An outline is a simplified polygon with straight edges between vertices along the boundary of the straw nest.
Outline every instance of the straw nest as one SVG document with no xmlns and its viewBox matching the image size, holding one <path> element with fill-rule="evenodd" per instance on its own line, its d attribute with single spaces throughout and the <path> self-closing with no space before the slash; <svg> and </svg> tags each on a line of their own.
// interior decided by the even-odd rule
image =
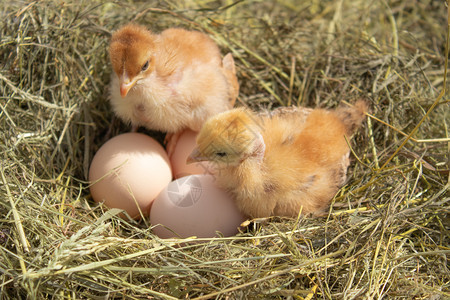
<svg viewBox="0 0 450 300">
<path fill-rule="evenodd" d="M 450 273 L 448 269 L 449 241 L 449 100 L 446 92 L 447 12 L 446 1 L 366 0 L 310 1 L 93 1 L 70 0 L 66 1 L 1 1 L 0 6 L 0 138 L 0 294 L 2 299 L 107 299 L 173 299 L 177 298 L 258 299 L 359 299 L 363 298 L 438 299 L 450 298 Z M 238 102 L 256 109 L 293 105 L 332 108 L 344 101 L 351 102 L 358 98 L 369 99 L 371 116 L 352 142 L 353 153 L 348 182 L 335 197 L 328 213 L 316 218 L 256 220 L 235 237 L 197 240 L 162 240 L 153 235 L 147 221 L 120 220 L 115 210 L 108 211 L 90 198 L 87 177 L 89 164 L 94 154 L 107 138 L 130 129 L 113 117 L 105 93 L 111 72 L 106 51 L 112 30 L 129 21 L 145 24 L 156 32 L 172 26 L 200 30 L 215 38 L 223 53 L 232 52 L 236 61 L 241 90 Z"/>
</svg>

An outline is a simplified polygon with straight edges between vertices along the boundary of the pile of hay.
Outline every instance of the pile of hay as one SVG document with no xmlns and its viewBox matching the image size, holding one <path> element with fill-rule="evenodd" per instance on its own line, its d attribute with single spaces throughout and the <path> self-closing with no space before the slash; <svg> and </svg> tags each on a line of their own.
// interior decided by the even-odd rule
<svg viewBox="0 0 450 300">
<path fill-rule="evenodd" d="M 216 298 L 221 299 L 310 299 L 314 297 L 332 299 L 392 298 L 413 299 L 442 299 L 450 297 L 448 259 L 450 253 L 449 180 L 449 100 L 445 82 L 447 17 L 445 1 L 376 0 L 300 1 L 120 1 L 1 1 L 0 6 L 0 217 L 0 299 L 103 299 L 107 298 L 140 299 Z M 221 47 L 222 53 L 233 52 L 242 89 L 238 102 L 256 109 L 290 105 L 332 108 L 344 101 L 351 102 L 358 98 L 369 99 L 372 116 L 352 141 L 353 155 L 349 181 L 336 196 L 328 214 L 318 218 L 286 219 L 277 218 L 254 223 L 235 237 L 199 240 L 195 242 L 157 239 L 148 226 L 148 220 L 139 222 L 120 219 L 114 211 L 107 211 L 90 198 L 87 177 L 88 168 L 94 154 L 107 138 L 130 130 L 113 116 L 105 95 L 111 71 L 106 50 L 111 32 L 128 21 L 145 24 L 157 32 L 172 26 L 201 30 L 211 35 Z"/>
</svg>

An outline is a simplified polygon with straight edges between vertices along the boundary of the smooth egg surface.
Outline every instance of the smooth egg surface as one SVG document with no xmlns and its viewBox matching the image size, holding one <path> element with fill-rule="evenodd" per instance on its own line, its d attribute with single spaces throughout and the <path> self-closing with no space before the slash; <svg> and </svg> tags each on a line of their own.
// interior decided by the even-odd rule
<svg viewBox="0 0 450 300">
<path fill-rule="evenodd" d="M 96 153 L 91 164 L 89 174 L 89 179 L 91 183 L 90 191 L 95 202 L 103 202 L 108 208 L 117 208 L 125 210 L 131 218 L 137 218 L 148 215 L 153 201 L 160 192 L 168 185 L 172 178 L 171 168 L 169 159 L 163 147 L 154 139 L 144 134 L 138 133 L 126 133 L 117 136 L 107 141 Z"/>
<path fill-rule="evenodd" d="M 212 163 L 206 162 L 198 162 L 190 164 L 186 164 L 186 160 L 196 146 L 196 137 L 198 133 L 191 130 L 185 130 L 180 136 L 176 145 L 173 153 L 171 157 L 171 162 L 173 174 L 175 179 L 180 178 L 184 176 L 200 174 L 212 174 L 214 169 Z"/>
<path fill-rule="evenodd" d="M 217 232 L 221 232 L 224 236 L 232 236 L 236 234 L 240 225 L 246 218 L 239 211 L 231 196 L 215 185 L 214 177 L 210 175 L 190 175 L 178 179 L 170 183 L 158 196 L 155 200 L 150 213 L 150 223 L 155 226 L 152 231 L 161 238 L 169 238 L 176 237 L 185 238 L 193 236 L 207 238 L 212 238 L 217 236 Z"/>
</svg>

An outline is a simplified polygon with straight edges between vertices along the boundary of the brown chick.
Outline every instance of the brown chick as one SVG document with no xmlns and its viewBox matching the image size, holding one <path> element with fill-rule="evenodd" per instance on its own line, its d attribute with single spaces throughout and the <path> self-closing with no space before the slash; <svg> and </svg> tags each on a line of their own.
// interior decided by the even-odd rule
<svg viewBox="0 0 450 300">
<path fill-rule="evenodd" d="M 173 28 L 165 30 L 160 34 L 155 34 L 144 27 L 133 24 L 128 24 L 121 28 L 112 35 L 109 51 L 113 72 L 110 87 L 110 101 L 115 114 L 135 128 L 143 126 L 151 130 L 157 130 L 174 134 L 178 133 L 187 128 L 198 131 L 207 118 L 233 107 L 239 89 L 233 57 L 230 53 L 222 59 L 218 46 L 206 35 L 197 31 L 190 31 L 179 28 Z"/>
<path fill-rule="evenodd" d="M 256 114 L 247 109 L 241 108 L 228 111 L 213 117 L 205 123 L 197 138 L 197 147 L 188 158 L 188 162 L 208 160 L 216 164 L 218 185 L 231 193 L 241 211 L 250 217 L 257 218 L 273 216 L 282 216 L 295 217 L 299 214 L 316 214 L 323 211 L 345 180 L 349 151 L 345 136 L 350 137 L 361 124 L 365 117 L 366 103 L 358 100 L 354 107 L 342 107 L 332 111 L 322 109 L 290 111 L 273 114 Z"/>
</svg>

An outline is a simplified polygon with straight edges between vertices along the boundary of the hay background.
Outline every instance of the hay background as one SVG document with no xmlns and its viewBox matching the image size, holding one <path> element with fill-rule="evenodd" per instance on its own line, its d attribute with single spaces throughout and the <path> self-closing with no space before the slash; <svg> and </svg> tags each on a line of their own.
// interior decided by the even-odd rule
<svg viewBox="0 0 450 300">
<path fill-rule="evenodd" d="M 450 116 L 448 95 L 438 98 L 444 87 L 444 75 L 447 17 L 445 1 L 362 1 L 184 1 L 43 1 L 0 1 L 0 181 L 0 299 L 99 299 L 112 298 L 135 299 L 159 298 L 278 299 L 363 299 L 444 299 L 450 297 L 448 264 L 449 246 L 449 144 L 448 121 Z M 335 107 L 340 103 L 362 97 L 369 99 L 373 115 L 381 121 L 370 119 L 351 144 L 356 156 L 349 171 L 351 179 L 336 197 L 330 213 L 320 218 L 295 220 L 279 219 L 255 223 L 235 238 L 203 240 L 199 243 L 160 240 L 152 234 L 146 220 L 139 223 L 119 219 L 115 210 L 107 212 L 90 198 L 86 178 L 90 162 L 96 151 L 109 137 L 130 130 L 113 117 L 106 99 L 106 89 L 111 71 L 106 51 L 111 31 L 131 20 L 148 26 L 157 32 L 173 25 L 200 30 L 210 34 L 221 45 L 222 53 L 233 52 L 241 85 L 239 103 L 256 108 L 295 104 L 313 107 Z M 406 138 L 399 130 L 409 134 L 419 122 L 418 130 L 401 151 L 392 156 Z M 421 119 L 431 107 L 431 114 L 421 123 Z M 161 140 L 162 134 L 147 132 Z"/>
</svg>

